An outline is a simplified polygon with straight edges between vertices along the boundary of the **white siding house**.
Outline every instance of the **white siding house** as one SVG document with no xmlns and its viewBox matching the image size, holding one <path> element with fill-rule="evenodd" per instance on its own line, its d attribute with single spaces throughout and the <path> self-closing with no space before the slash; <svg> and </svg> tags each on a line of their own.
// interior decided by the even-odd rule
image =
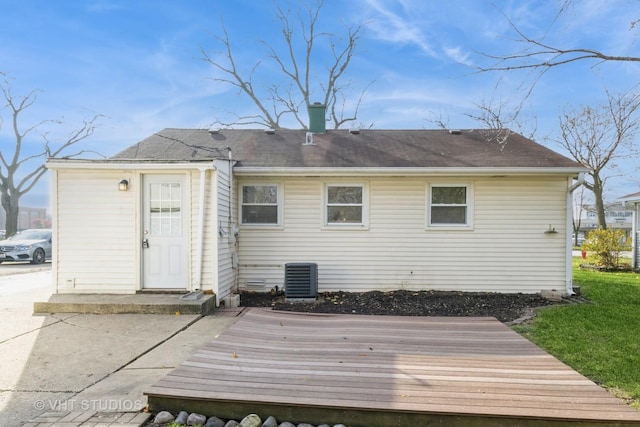
<svg viewBox="0 0 640 427">
<path fill-rule="evenodd" d="M 553 291 L 571 294 L 571 192 L 584 167 L 515 133 L 505 143 L 492 142 L 480 131 L 408 130 L 325 131 L 311 134 L 303 130 L 205 130 L 165 129 L 107 160 L 50 159 L 47 164 L 53 172 L 54 281 L 56 292 L 121 293 L 207 290 L 216 294 L 218 301 L 239 290 L 267 291 L 284 286 L 284 268 L 287 263 L 315 263 L 318 267 L 318 292 L 417 289 L 527 293 Z M 118 188 L 122 179 L 128 182 L 127 192 Z"/>
<path fill-rule="evenodd" d="M 52 170 L 52 211 L 54 242 L 53 276 L 56 293 L 134 293 L 146 290 L 185 291 L 199 290 L 229 293 L 235 278 L 231 264 L 235 244 L 220 236 L 230 236 L 229 207 L 229 161 L 209 160 L 205 162 L 126 162 L 66 160 L 62 161 L 50 159 L 47 166 Z M 121 181 L 127 181 L 126 189 L 120 187 Z M 166 241 L 166 234 L 172 240 Z"/>
<path fill-rule="evenodd" d="M 359 178 L 349 177 L 284 177 L 276 181 L 269 179 L 260 182 L 276 183 L 282 191 L 282 218 L 280 223 L 271 227 L 240 225 L 239 270 L 240 285 L 245 288 L 264 291 L 282 285 L 284 263 L 313 262 L 319 265 L 319 289 L 327 291 L 354 291 L 406 289 L 434 289 L 534 293 L 546 289 L 565 290 L 566 217 L 564 208 L 568 183 L 566 177 L 442 177 L 438 176 L 394 177 L 367 176 Z M 329 225 L 323 217 L 325 212 L 324 199 L 327 185 L 362 185 L 365 193 L 363 225 L 349 226 L 343 224 Z M 468 213 L 472 220 L 467 226 L 430 226 L 429 221 L 429 193 L 432 186 L 463 186 L 467 189 Z M 256 178 L 241 176 L 238 185 L 258 182 Z M 547 233 L 550 225 L 558 233 Z M 529 213 L 523 222 L 523 212 Z"/>
</svg>

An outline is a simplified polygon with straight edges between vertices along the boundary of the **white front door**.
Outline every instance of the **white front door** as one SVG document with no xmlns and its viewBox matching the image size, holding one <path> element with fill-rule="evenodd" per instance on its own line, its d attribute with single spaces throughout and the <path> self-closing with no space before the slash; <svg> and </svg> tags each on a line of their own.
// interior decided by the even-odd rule
<svg viewBox="0 0 640 427">
<path fill-rule="evenodd" d="M 144 175 L 143 180 L 143 234 L 142 238 L 143 264 L 143 289 L 173 289 L 186 290 L 188 281 L 186 233 L 187 219 L 185 208 L 185 175 Z"/>
</svg>

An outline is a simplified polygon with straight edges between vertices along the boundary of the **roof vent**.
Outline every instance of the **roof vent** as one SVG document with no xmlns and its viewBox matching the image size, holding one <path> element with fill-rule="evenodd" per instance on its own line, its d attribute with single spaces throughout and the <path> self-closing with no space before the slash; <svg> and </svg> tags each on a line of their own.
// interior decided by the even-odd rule
<svg viewBox="0 0 640 427">
<path fill-rule="evenodd" d="M 350 129 L 349 132 L 351 134 L 356 134 L 354 135 L 360 134 L 360 129 Z"/>
<path fill-rule="evenodd" d="M 275 129 L 271 128 L 267 129 L 266 130 L 265 128 L 264 133 L 267 134 L 271 135 L 275 133 Z"/>
<path fill-rule="evenodd" d="M 214 129 L 209 129 L 209 133 L 212 134 L 216 134 L 220 133 L 221 129 L 219 128 L 212 128 Z"/>
<path fill-rule="evenodd" d="M 315 145 L 313 141 L 313 133 L 311 132 L 306 132 L 306 136 L 305 141 L 303 145 Z"/>
<path fill-rule="evenodd" d="M 448 132 L 453 135 L 458 135 L 462 133 L 463 132 L 459 129 L 450 129 Z"/>
</svg>

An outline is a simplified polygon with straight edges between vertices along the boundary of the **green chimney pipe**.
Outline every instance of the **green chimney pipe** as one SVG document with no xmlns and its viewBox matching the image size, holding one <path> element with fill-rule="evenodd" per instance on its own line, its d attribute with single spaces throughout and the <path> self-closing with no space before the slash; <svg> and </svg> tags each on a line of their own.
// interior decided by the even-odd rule
<svg viewBox="0 0 640 427">
<path fill-rule="evenodd" d="M 326 117 L 326 106 L 316 101 L 313 105 L 308 105 L 309 123 L 309 131 L 313 133 L 326 133 Z"/>
</svg>

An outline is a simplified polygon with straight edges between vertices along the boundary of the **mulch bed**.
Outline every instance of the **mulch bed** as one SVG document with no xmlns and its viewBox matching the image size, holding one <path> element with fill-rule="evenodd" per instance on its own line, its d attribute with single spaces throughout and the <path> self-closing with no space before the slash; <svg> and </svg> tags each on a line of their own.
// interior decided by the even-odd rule
<svg viewBox="0 0 640 427">
<path fill-rule="evenodd" d="M 250 307 L 271 307 L 276 310 L 315 313 L 411 316 L 448 316 L 493 317 L 504 323 L 512 322 L 532 313 L 535 308 L 552 305 L 558 303 L 546 299 L 537 294 L 513 294 L 491 293 L 398 290 L 386 292 L 377 291 L 363 292 L 328 292 L 320 294 L 315 302 L 287 302 L 284 296 L 267 293 L 247 292 L 241 294 L 241 306 Z"/>
</svg>

